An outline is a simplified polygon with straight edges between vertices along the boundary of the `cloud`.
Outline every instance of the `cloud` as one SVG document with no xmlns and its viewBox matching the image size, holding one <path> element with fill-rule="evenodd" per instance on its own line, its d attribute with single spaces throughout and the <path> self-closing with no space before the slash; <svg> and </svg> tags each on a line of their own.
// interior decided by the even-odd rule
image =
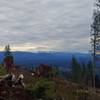
<svg viewBox="0 0 100 100">
<path fill-rule="evenodd" d="M 89 43 L 90 26 L 91 22 L 93 6 L 93 0 L 0 0 L 0 34 L 1 50 L 3 49 L 4 45 L 8 44 L 8 43 L 12 45 L 12 49 L 15 50 L 26 50 L 30 51 L 39 50 L 48 50 L 67 51 L 79 51 L 84 52 L 89 50 L 90 46 L 88 45 Z M 32 44 L 28 46 L 25 45 L 28 44 Z"/>
</svg>

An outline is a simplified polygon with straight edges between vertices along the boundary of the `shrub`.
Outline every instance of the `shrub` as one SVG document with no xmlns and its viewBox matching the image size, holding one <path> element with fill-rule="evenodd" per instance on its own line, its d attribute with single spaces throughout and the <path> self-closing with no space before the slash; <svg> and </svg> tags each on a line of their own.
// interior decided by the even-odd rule
<svg viewBox="0 0 100 100">
<path fill-rule="evenodd" d="M 35 86 L 30 89 L 32 90 L 30 90 L 32 95 L 37 98 L 42 98 L 44 100 L 53 100 L 55 97 L 54 86 L 53 82 L 49 81 L 45 79 L 42 79 L 38 81 Z"/>
</svg>

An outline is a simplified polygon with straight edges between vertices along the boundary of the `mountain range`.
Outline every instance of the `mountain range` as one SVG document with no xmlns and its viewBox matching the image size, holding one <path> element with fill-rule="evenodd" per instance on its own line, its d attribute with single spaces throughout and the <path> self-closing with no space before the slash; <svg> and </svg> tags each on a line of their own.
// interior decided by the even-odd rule
<svg viewBox="0 0 100 100">
<path fill-rule="evenodd" d="M 78 62 L 80 63 L 85 62 L 83 63 L 88 63 L 89 60 L 90 62 L 92 58 L 91 54 L 87 53 L 76 53 L 60 52 L 25 52 L 15 51 L 17 52 L 12 52 L 13 56 L 14 56 L 14 60 L 15 64 L 22 67 L 29 68 L 35 67 L 41 64 L 48 64 L 54 66 L 60 67 L 61 68 L 65 68 L 63 69 L 67 68 L 67 70 L 70 66 L 71 61 L 73 56 L 75 56 Z M 4 56 L 4 52 L 0 52 L 0 62 L 2 63 Z"/>
</svg>

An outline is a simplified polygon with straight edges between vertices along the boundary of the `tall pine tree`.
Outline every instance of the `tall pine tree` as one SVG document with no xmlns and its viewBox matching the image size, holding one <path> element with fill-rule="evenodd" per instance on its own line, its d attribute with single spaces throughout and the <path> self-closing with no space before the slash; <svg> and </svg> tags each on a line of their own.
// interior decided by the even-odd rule
<svg viewBox="0 0 100 100">
<path fill-rule="evenodd" d="M 97 0 L 95 4 L 96 6 L 94 10 L 93 18 L 93 22 L 91 26 L 92 33 L 91 34 L 91 43 L 92 49 L 93 63 L 93 69 L 92 67 L 93 73 L 93 86 L 95 89 L 95 75 L 96 71 L 95 73 L 96 65 L 96 54 L 99 53 L 100 49 L 100 0 Z"/>
</svg>

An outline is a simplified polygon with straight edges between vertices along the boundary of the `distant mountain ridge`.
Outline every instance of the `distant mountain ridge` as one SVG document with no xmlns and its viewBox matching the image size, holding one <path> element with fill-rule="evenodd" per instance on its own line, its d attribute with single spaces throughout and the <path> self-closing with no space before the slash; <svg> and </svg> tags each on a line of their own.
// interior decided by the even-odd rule
<svg viewBox="0 0 100 100">
<path fill-rule="evenodd" d="M 35 67 L 39 65 L 40 64 L 47 64 L 60 67 L 63 68 L 69 68 L 70 66 L 71 60 L 73 55 L 74 56 L 75 56 L 79 63 L 83 62 L 88 63 L 86 62 L 91 61 L 91 54 L 85 53 L 75 53 L 59 52 L 24 52 L 16 51 L 18 52 L 13 52 L 13 55 L 15 60 L 15 64 L 18 65 L 23 66 L 27 68 Z M 0 52 L 0 62 L 2 63 L 4 55 L 4 52 Z"/>
</svg>

